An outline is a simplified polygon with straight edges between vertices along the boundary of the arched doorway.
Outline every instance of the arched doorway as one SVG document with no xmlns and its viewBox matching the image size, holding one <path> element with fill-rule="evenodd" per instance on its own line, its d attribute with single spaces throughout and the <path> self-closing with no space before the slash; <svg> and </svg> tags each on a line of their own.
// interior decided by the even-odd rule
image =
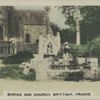
<svg viewBox="0 0 100 100">
<path fill-rule="evenodd" d="M 3 28 L 4 27 L 0 26 L 0 40 L 3 40 Z"/>
<path fill-rule="evenodd" d="M 28 32 L 25 37 L 25 42 L 30 42 L 30 34 Z"/>
</svg>

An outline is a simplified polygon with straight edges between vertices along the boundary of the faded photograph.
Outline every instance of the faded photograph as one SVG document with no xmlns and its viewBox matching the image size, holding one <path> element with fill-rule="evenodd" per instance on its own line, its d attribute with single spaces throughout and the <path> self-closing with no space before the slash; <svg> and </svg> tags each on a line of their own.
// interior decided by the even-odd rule
<svg viewBox="0 0 100 100">
<path fill-rule="evenodd" d="M 0 81 L 5 80 L 14 80 L 37 81 L 49 81 L 47 82 L 54 81 L 73 81 L 78 82 L 87 81 L 91 82 L 96 81 L 100 81 L 100 67 L 99 69 L 100 63 L 100 7 L 98 6 L 1 6 L 0 9 Z"/>
</svg>

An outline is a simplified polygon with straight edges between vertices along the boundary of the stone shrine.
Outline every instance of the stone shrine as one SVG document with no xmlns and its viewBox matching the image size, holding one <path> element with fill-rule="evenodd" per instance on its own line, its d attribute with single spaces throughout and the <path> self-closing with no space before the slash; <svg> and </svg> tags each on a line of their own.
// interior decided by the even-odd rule
<svg viewBox="0 0 100 100">
<path fill-rule="evenodd" d="M 60 47 L 61 43 L 60 34 L 58 31 L 56 36 L 52 35 L 54 34 L 41 35 L 39 39 L 39 55 L 45 55 L 43 54 L 53 55 L 57 55 L 60 50 L 61 46 Z"/>
</svg>

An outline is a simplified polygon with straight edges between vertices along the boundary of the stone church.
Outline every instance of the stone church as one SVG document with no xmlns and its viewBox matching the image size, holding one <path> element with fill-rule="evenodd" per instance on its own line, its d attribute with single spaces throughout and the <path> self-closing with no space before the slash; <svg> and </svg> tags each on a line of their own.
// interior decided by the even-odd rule
<svg viewBox="0 0 100 100">
<path fill-rule="evenodd" d="M 48 27 L 47 22 L 48 24 L 47 20 L 48 22 L 47 17 L 47 13 L 44 9 L 44 11 L 40 10 L 17 10 L 13 7 L 0 7 L 0 40 L 4 40 L 5 41 L 9 40 L 9 38 L 13 38 L 15 37 L 20 39 L 24 42 L 35 42 L 37 39 L 39 34 L 46 34 L 47 28 Z M 19 29 L 15 32 L 11 31 L 13 30 L 16 30 L 16 28 Z M 9 32 L 14 32 L 12 33 Z M 15 26 L 17 27 L 14 27 Z"/>
<path fill-rule="evenodd" d="M 48 34 L 50 26 L 49 27 L 49 23 L 48 12 L 45 10 L 18 10 L 11 6 L 1 6 L 0 9 L 0 45 L 1 51 L 0 49 L 0 54 L 4 53 L 4 51 L 3 51 L 5 47 L 4 46 L 4 45 L 9 46 L 9 43 L 8 42 L 13 40 L 19 43 L 19 45 L 17 45 L 19 49 L 17 50 L 23 50 L 23 48 L 26 49 L 24 48 L 28 49 L 29 43 L 32 48 L 31 43 L 35 44 L 34 43 L 38 42 L 39 36 L 42 34 Z M 28 46 L 27 44 L 28 42 Z M 26 44 L 26 48 L 25 46 Z"/>
</svg>

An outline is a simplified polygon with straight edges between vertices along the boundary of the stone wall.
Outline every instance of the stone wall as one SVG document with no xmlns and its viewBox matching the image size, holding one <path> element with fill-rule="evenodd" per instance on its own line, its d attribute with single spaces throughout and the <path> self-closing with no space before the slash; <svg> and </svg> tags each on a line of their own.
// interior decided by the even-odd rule
<svg viewBox="0 0 100 100">
<path fill-rule="evenodd" d="M 23 27 L 24 39 L 25 42 L 25 38 L 26 34 L 30 34 L 30 40 L 32 43 L 36 42 L 36 40 L 40 38 L 38 37 L 42 34 L 46 34 L 46 26 L 42 25 L 24 25 Z"/>
</svg>

